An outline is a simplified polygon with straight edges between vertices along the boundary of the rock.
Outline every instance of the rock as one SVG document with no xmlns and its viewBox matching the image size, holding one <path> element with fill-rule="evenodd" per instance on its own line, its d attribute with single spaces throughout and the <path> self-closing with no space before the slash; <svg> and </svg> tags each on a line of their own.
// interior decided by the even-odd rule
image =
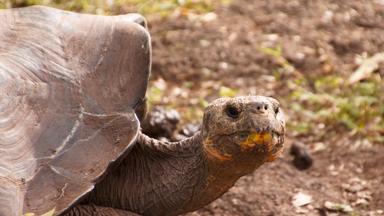
<svg viewBox="0 0 384 216">
<path fill-rule="evenodd" d="M 156 107 L 150 112 L 149 112 L 146 118 L 143 122 L 142 124 L 143 132 L 148 135 L 152 137 L 158 138 L 163 137 L 163 138 L 172 139 L 174 132 L 177 128 L 177 126 L 180 120 L 180 116 L 178 112 L 176 110 L 170 109 L 166 109 L 162 107 Z"/>
<path fill-rule="evenodd" d="M 201 125 L 197 124 L 190 123 L 186 125 L 181 129 L 180 134 L 187 136 L 185 137 L 190 137 L 194 135 L 200 128 L 200 126 Z"/>
<path fill-rule="evenodd" d="M 199 124 L 189 123 L 190 124 L 186 124 L 178 133 L 174 134 L 173 139 L 173 141 L 179 141 L 185 139 L 186 139 L 192 136 L 199 130 L 200 130 L 200 126 Z"/>
<path fill-rule="evenodd" d="M 294 156 L 294 158 L 293 163 L 296 168 L 300 170 L 304 170 L 310 168 L 313 164 L 313 159 L 308 150 L 304 144 L 299 142 L 294 142 L 291 147 L 290 152 L 290 154 Z"/>
</svg>

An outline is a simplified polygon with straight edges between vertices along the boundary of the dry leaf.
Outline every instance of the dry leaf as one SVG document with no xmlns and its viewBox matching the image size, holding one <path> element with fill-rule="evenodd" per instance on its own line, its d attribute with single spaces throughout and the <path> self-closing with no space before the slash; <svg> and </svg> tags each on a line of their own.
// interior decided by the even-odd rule
<svg viewBox="0 0 384 216">
<path fill-rule="evenodd" d="M 299 192 L 295 194 L 292 199 L 292 204 L 296 207 L 300 207 L 308 204 L 312 202 L 312 197 L 310 195 L 300 192 Z"/>
<path fill-rule="evenodd" d="M 383 62 L 384 62 L 384 52 L 380 53 L 378 53 L 373 56 L 362 61 L 358 69 L 354 72 L 350 78 L 349 77 L 348 83 L 351 84 L 358 82 L 370 76 L 373 72 L 379 68 L 379 64 Z"/>
<path fill-rule="evenodd" d="M 349 205 L 345 204 L 334 203 L 329 201 L 326 201 L 324 204 L 325 208 L 328 210 L 334 211 L 338 211 L 346 213 L 353 212 L 353 208 Z"/>
</svg>

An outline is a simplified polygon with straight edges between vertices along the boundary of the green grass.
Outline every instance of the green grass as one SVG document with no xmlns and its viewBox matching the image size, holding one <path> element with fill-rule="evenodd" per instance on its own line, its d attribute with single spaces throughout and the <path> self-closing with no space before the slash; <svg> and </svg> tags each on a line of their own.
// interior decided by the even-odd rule
<svg viewBox="0 0 384 216">
<path fill-rule="evenodd" d="M 366 80 L 352 85 L 345 83 L 346 78 L 340 75 L 335 74 L 322 77 L 316 77 L 309 79 L 302 78 L 295 80 L 287 81 L 291 91 L 289 98 L 290 103 L 297 118 L 289 124 L 292 128 L 300 133 L 317 132 L 317 125 L 323 125 L 324 128 L 329 130 L 336 129 L 341 129 L 348 132 L 352 135 L 364 137 L 373 142 L 383 142 L 384 138 L 382 134 L 384 130 L 384 86 L 379 76 L 373 76 Z"/>
<path fill-rule="evenodd" d="M 293 131 L 297 135 L 306 135 L 310 133 L 319 135 L 323 132 L 323 136 L 344 131 L 351 136 L 356 136 L 370 141 L 374 143 L 384 143 L 384 87 L 382 79 L 379 74 L 374 73 L 365 80 L 352 84 L 348 84 L 346 74 L 335 71 L 331 75 L 311 74 L 303 74 L 298 71 L 283 57 L 281 46 L 273 48 L 260 48 L 260 51 L 274 59 L 278 66 L 273 73 L 276 79 L 286 83 L 289 89 L 287 97 L 283 99 L 283 103 L 290 107 L 290 118 L 288 122 L 289 131 Z M 281 76 L 290 77 L 282 80 Z"/>
</svg>

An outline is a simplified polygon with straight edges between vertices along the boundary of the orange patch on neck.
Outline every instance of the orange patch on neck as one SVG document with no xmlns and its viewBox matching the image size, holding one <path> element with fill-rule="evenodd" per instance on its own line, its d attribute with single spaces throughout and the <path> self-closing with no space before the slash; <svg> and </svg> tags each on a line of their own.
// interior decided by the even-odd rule
<svg viewBox="0 0 384 216">
<path fill-rule="evenodd" d="M 244 142 L 241 143 L 241 146 L 242 150 L 247 150 L 254 147 L 256 145 L 264 144 L 271 145 L 272 141 L 272 137 L 270 133 L 251 133 Z"/>
<path fill-rule="evenodd" d="M 273 154 L 274 155 L 270 155 L 267 159 L 266 161 L 268 162 L 272 162 L 277 159 L 277 155 Z"/>
<path fill-rule="evenodd" d="M 228 154 L 219 152 L 213 145 L 213 142 L 209 139 L 207 139 L 203 141 L 204 148 L 207 153 L 208 157 L 212 157 L 214 159 L 222 162 L 232 160 L 232 157 Z"/>
</svg>

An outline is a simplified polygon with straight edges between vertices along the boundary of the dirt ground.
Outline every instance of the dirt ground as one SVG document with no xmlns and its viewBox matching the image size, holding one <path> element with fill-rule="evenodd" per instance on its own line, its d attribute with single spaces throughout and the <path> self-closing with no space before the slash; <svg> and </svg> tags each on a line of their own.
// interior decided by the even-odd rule
<svg viewBox="0 0 384 216">
<path fill-rule="evenodd" d="M 288 91 L 286 82 L 274 80 L 271 74 L 277 67 L 281 67 L 281 62 L 260 51 L 260 46 L 282 46 L 283 55 L 302 75 L 338 73 L 349 74 L 356 68 L 355 57 L 365 52 L 369 55 L 382 51 L 384 47 L 384 0 L 360 0 L 347 1 L 335 0 L 299 0 L 287 1 L 283 0 L 263 1 L 239 0 L 228 6 L 219 7 L 214 13 L 199 17 L 181 18 L 176 16 L 170 19 L 149 21 L 149 25 L 153 41 L 153 63 L 152 86 L 160 86 L 165 92 L 161 105 L 177 104 L 181 112 L 200 103 L 199 97 L 209 101 L 217 97 L 221 86 L 239 89 L 239 94 L 261 94 L 273 96 L 281 100 L 288 117 L 292 116 L 289 101 L 285 100 Z M 314 159 L 314 164 L 310 169 L 303 171 L 297 170 L 292 164 L 292 158 L 287 150 L 277 161 L 263 166 L 252 174 L 242 178 L 224 196 L 202 209 L 188 215 L 340 215 L 343 211 L 331 211 L 325 208 L 325 201 L 350 205 L 354 210 L 346 215 L 384 215 L 384 145 L 373 145 L 357 142 L 349 137 L 347 132 L 329 138 L 312 135 L 298 137 L 288 130 L 286 149 L 294 142 L 302 142 L 307 146 Z M 312 196 L 312 202 L 308 205 L 296 208 L 292 203 L 293 196 L 299 192 Z"/>
</svg>

